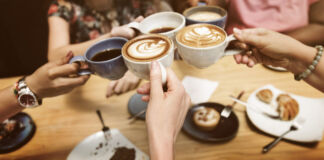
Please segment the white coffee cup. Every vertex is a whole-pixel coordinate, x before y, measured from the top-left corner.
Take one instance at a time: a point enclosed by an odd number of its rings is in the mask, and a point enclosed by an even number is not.
[[[165,32],[159,33],[159,34],[167,36],[173,40],[174,40],[176,33],[185,26],[186,21],[184,16],[178,13],[174,12],[158,12],[147,17],[142,21],[140,23],[136,22],[131,22],[133,23],[128,24],[129,27],[134,28],[140,31],[141,33],[146,34],[150,34],[152,30],[168,27],[174,28],[173,30]]]
[[[229,42],[235,40],[235,38],[233,35],[227,36],[226,32],[221,28],[217,26],[209,24],[193,24],[195,25],[190,25],[182,29],[179,33],[189,27],[202,26],[216,27],[224,36],[225,34],[225,39],[221,42],[215,45],[210,46],[201,48],[197,47],[189,46],[184,44],[179,41],[179,35],[176,36],[176,41],[178,49],[178,51],[181,57],[188,63],[198,68],[204,68],[208,67],[212,65],[218,60],[223,57],[229,55],[239,54],[242,51],[238,50],[229,50],[225,51],[226,47],[228,46]]]
[[[170,67],[172,64],[174,56],[174,48],[173,41],[169,38],[167,36],[156,34],[148,34],[146,35],[142,35],[135,38],[129,41],[123,46],[122,51],[122,55],[125,63],[128,69],[134,74],[138,77],[144,79],[149,80],[150,78],[150,66],[152,61],[157,61],[160,65],[162,77],[162,82],[166,84],[166,76],[167,78],[166,69],[164,68]],[[144,39],[157,38],[155,37],[161,38],[166,41],[167,41],[169,47],[168,48],[164,53],[164,54],[155,58],[150,59],[138,60],[133,59],[135,58],[130,58],[130,56],[127,56],[128,48],[130,46],[136,42],[140,41]]]

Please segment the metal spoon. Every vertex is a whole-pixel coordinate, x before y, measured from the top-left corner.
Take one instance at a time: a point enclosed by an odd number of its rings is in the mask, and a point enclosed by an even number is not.
[[[102,117],[101,112],[100,110],[96,110],[96,112],[103,126],[102,130],[104,134],[105,139],[108,141],[111,137],[110,128],[104,124],[104,121]]]

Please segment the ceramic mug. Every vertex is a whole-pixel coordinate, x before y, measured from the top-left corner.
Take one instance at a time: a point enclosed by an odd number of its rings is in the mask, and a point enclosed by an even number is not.
[[[191,25],[184,28],[182,29],[184,30],[189,27],[202,26],[207,26],[214,27],[218,28],[218,29],[225,37],[224,41],[212,46],[200,48],[186,45],[180,42],[177,34],[176,38],[176,42],[178,47],[178,51],[183,60],[192,65],[198,68],[205,68],[210,66],[216,62],[216,61],[225,56],[230,55],[238,54],[242,51],[240,50],[225,50],[228,45],[230,41],[236,40],[234,36],[232,35],[228,36],[226,32],[221,28],[217,26],[209,24],[193,24],[195,25]]]
[[[136,22],[131,22],[133,23],[128,24],[129,27],[134,28],[141,32],[143,34],[150,34],[153,30],[157,29],[166,28],[173,28],[175,29],[165,32],[159,33],[159,34],[167,36],[173,40],[174,40],[176,33],[185,26],[185,17],[182,15],[178,13],[174,12],[160,12],[151,15],[147,17],[142,21],[140,23]]]
[[[95,61],[91,60],[94,56],[102,51],[112,49],[122,49],[123,46],[128,40],[124,38],[120,37],[115,37],[107,39],[98,42],[94,44],[86,50],[84,56],[76,56],[71,59],[69,63],[80,62],[88,63],[89,69],[84,69],[79,71],[78,75],[83,75],[96,74],[104,78],[106,78],[112,80],[116,80],[122,78],[127,70],[127,68],[124,62],[123,58],[121,54],[118,56],[114,58],[102,61]]]
[[[220,7],[216,6],[207,6],[201,5],[203,6],[198,6],[189,8],[184,11],[183,14],[186,18],[186,25],[196,24],[201,23],[205,23],[212,24],[218,26],[222,28],[225,28],[225,26],[227,18],[227,11],[224,9]],[[221,14],[221,18],[213,20],[206,21],[196,20],[195,20],[188,18],[191,15],[198,12],[214,12],[219,14],[220,16]]]
[[[124,61],[128,69],[129,70],[135,75],[140,78],[144,79],[149,80],[150,76],[150,70],[151,62],[153,61],[157,61],[160,65],[162,77],[162,82],[166,84],[166,78],[167,76],[165,68],[169,67],[172,65],[174,57],[174,48],[173,41],[169,38],[167,36],[156,34],[149,34],[145,35],[142,35],[135,38],[127,42],[122,49],[122,55],[124,59]],[[140,60],[135,60],[126,56],[128,51],[127,51],[129,46],[135,42],[144,39],[151,38],[155,38],[157,37],[161,37],[169,43],[169,47],[166,52],[166,53],[156,59],[146,60],[138,61]]]

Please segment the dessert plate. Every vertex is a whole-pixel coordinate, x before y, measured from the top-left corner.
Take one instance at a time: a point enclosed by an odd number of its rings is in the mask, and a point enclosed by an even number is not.
[[[212,130],[208,131],[203,130],[197,127],[195,123],[193,121],[193,115],[196,110],[200,107],[210,107],[216,109],[217,112],[221,113],[225,106],[221,104],[217,103],[208,102],[206,103],[201,103],[194,106],[188,111],[183,127],[183,130],[189,135],[198,140],[210,142],[217,142],[226,141],[231,139],[235,137],[238,130],[239,124],[238,118],[234,112],[232,112],[228,118],[221,117],[219,122],[216,127]]]
[[[302,117],[305,121],[301,128],[288,134],[283,138],[294,141],[299,142],[312,142],[321,141],[323,132],[324,124],[324,115],[323,117],[324,109],[324,98],[319,99],[313,98],[309,98],[288,93],[287,93],[297,101],[299,105],[299,112],[295,119],[290,121],[285,121],[278,119],[273,119],[263,114],[257,112],[249,107],[246,109],[248,117],[255,126],[262,131],[271,135],[275,136],[279,136],[290,128],[294,120],[299,119],[297,118]],[[253,104],[254,107],[261,107],[269,109],[277,109],[271,107],[273,106],[277,106],[276,98],[279,94],[286,93],[286,92],[280,90],[271,85],[267,85],[260,88],[253,92],[249,97],[247,101],[248,104]],[[256,97],[256,93],[263,89],[270,89],[273,93],[272,106],[271,106],[262,102]]]
[[[129,150],[135,150],[135,160],[149,160],[149,157],[139,149],[133,144],[124,136],[122,134],[118,129],[111,129],[111,134],[112,138],[108,141],[105,140],[104,135],[102,131],[97,132],[91,135],[86,138],[75,147],[70,153],[67,158],[67,160],[107,160],[112,159],[110,158],[114,156],[116,150],[119,148],[126,148]]]
[[[36,126],[34,122],[31,117],[28,114],[21,112],[9,119],[15,120],[21,123],[24,127],[19,130],[15,131],[12,133],[7,137],[2,140],[0,140],[0,154],[3,153],[7,153],[12,152],[19,149],[19,148],[23,146],[30,141],[34,134],[36,129]]]

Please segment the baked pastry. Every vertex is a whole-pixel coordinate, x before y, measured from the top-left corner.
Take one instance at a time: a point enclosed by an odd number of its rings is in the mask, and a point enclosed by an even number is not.
[[[262,89],[264,90],[260,90],[256,95],[260,101],[261,100],[263,102],[268,103],[266,104],[270,104],[272,100],[273,96],[273,94],[271,90],[269,89]]]
[[[193,116],[193,120],[195,124],[195,125],[204,130],[211,130],[215,127],[216,127],[220,119],[220,114],[214,108],[204,107],[199,107],[195,112]]]
[[[297,115],[299,111],[299,105],[297,101],[287,94],[280,94],[277,98],[278,106],[277,110],[278,110],[281,120],[285,120],[286,121],[294,119]]]

